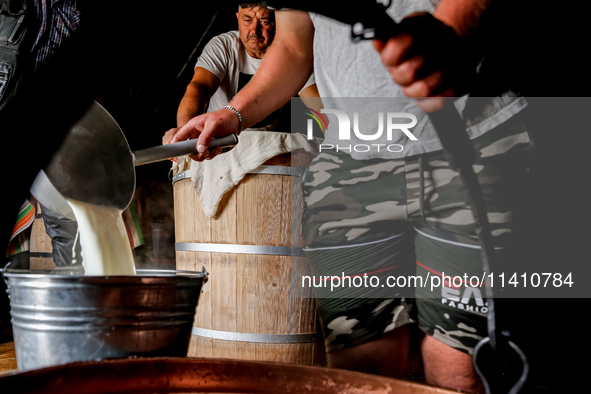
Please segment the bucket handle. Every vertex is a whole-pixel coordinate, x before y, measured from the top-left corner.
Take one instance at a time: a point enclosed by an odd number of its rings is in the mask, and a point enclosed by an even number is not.
[[[203,266],[201,272],[189,271],[182,271],[176,270],[175,273],[182,274],[186,276],[200,276],[207,280],[209,274]],[[0,269],[1,274],[3,279],[8,287],[8,281],[4,275],[7,270],[11,264],[10,260],[5,266],[5,267]],[[158,273],[158,272],[165,273],[170,273],[170,270],[147,269],[141,271],[145,272]]]
[[[8,282],[4,274],[8,268],[11,264],[11,261],[10,261],[3,267],[5,268],[0,269],[1,274],[2,272],[2,277],[7,286],[8,288],[9,286]]]

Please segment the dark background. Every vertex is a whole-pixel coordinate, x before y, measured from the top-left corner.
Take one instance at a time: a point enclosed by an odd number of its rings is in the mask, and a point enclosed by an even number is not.
[[[192,77],[195,63],[203,48],[213,36],[237,28],[235,7],[203,2],[140,3],[132,1],[117,5],[119,24],[124,26],[109,72],[110,76],[97,91],[97,98],[118,122],[127,139],[132,151],[160,145],[165,132],[176,125],[176,112],[186,88]],[[133,251],[139,267],[175,269],[174,240],[173,201],[170,173],[171,163],[167,161],[136,167],[136,195],[143,208],[143,225],[145,245]]]

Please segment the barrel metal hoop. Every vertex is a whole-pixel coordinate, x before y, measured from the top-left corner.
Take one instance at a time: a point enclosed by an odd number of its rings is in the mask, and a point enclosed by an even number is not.
[[[295,256],[306,257],[302,249],[302,248],[295,247],[273,246],[250,245],[230,244],[202,243],[175,243],[175,251],[185,251],[208,252],[224,253],[245,254],[268,255],[291,256]]]
[[[172,180],[172,184],[176,184],[175,183],[184,179],[191,178],[191,176],[190,171],[187,170],[173,176]]]
[[[246,173],[249,174],[256,174],[275,175],[296,176],[300,176],[304,173],[305,169],[304,167],[277,166],[274,165],[262,165]],[[172,181],[173,184],[177,182],[191,177],[190,171],[187,170],[173,176]]]
[[[312,343],[320,341],[321,337],[319,333],[295,334],[258,334],[223,331],[194,327],[192,327],[192,333],[193,335],[206,338],[223,340],[241,342],[266,343],[281,344],[289,344]]]
[[[248,172],[248,174],[261,174],[280,175],[297,176],[301,176],[305,170],[305,168],[299,167],[282,166],[266,165],[261,165],[253,170]]]

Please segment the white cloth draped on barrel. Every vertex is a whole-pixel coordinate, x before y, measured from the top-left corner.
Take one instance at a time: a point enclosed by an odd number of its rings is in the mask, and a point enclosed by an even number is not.
[[[317,153],[317,142],[308,140],[305,135],[298,133],[289,133],[262,131],[252,131],[244,130],[239,137],[239,143],[229,152],[217,156],[213,159],[200,162],[192,160],[186,156],[179,158],[178,163],[173,163],[173,171],[177,173],[190,166],[190,174],[200,203],[205,214],[209,217],[214,217],[217,211],[220,202],[225,193],[240,182],[248,172],[252,171],[269,159],[280,154],[288,153],[300,149],[304,149],[309,152]]]

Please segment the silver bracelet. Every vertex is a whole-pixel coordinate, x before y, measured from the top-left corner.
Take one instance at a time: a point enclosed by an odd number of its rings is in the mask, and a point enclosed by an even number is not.
[[[228,109],[234,112],[237,116],[239,120],[239,126],[238,135],[242,131],[243,121],[242,117],[239,111],[229,105],[227,105],[222,108]]]

